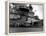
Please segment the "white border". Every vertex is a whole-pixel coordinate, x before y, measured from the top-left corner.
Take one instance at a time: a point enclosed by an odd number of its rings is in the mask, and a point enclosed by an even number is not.
[[[7,0],[5,3],[5,33],[8,34],[9,34],[9,2]]]

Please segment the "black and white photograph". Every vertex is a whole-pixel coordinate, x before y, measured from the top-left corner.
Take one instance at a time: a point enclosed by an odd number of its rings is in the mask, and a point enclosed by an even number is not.
[[[44,23],[42,22],[44,21],[43,14],[44,16],[43,11],[44,13],[44,8],[43,4],[37,4],[33,3],[35,4],[29,3],[9,3],[9,33],[13,33],[24,32],[43,32]]]

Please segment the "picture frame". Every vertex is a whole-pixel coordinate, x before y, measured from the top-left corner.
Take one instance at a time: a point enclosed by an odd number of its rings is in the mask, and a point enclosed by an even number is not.
[[[9,33],[9,3],[11,3],[13,2],[9,1],[11,2],[7,1],[5,3],[5,26],[6,24],[5,29],[6,34],[17,34],[28,33],[43,33],[45,30],[44,29],[45,29],[43,25],[43,29],[44,31],[42,32],[26,32],[14,33]],[[42,4],[43,6],[43,23],[44,25],[44,3],[36,2],[27,2],[29,5],[29,3],[34,4]],[[23,3],[21,1],[19,3]],[[14,2],[14,3],[18,3],[18,2]]]

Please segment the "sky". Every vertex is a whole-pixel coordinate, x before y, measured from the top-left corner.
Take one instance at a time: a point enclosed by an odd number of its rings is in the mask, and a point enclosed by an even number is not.
[[[39,16],[40,19],[43,19],[43,5],[32,5],[33,9],[33,12],[35,12],[35,16],[34,14],[35,17],[36,15]]]

